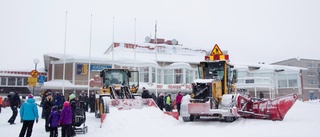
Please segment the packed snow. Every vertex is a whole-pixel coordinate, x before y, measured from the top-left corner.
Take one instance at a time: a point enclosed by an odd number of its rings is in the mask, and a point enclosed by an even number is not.
[[[166,136],[183,137],[206,136],[213,136],[254,137],[319,137],[320,135],[319,131],[320,119],[320,104],[319,100],[314,100],[305,102],[297,101],[287,114],[283,121],[275,121],[267,120],[249,119],[241,118],[231,123],[222,122],[211,119],[202,119],[191,122],[183,122],[181,118],[177,120],[171,116],[165,114],[155,107],[146,107],[142,109],[122,110],[118,110],[115,108],[111,108],[110,113],[108,114],[101,127],[100,119],[94,117],[94,113],[87,113],[86,125],[88,126],[88,132],[85,134],[77,134],[77,136],[82,136],[99,137],[103,136],[114,137],[130,137],[134,136],[143,137],[162,137]],[[0,130],[1,136],[13,137],[18,136],[22,126],[19,115],[15,121],[16,125],[10,125],[6,122],[10,117],[12,113],[11,108],[7,107],[2,109],[1,115]],[[40,119],[39,122],[34,124],[32,136],[39,137],[49,136],[49,132],[45,132],[44,125],[44,119]],[[39,107],[39,114],[43,108]],[[61,136],[60,128],[59,130],[59,136]]]

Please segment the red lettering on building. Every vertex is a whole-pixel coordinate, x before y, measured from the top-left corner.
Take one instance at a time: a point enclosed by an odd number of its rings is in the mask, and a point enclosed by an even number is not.
[[[181,89],[181,85],[168,85],[168,89]]]
[[[101,78],[97,75],[95,75],[94,79],[91,79],[89,85],[91,87],[102,87],[102,83]]]

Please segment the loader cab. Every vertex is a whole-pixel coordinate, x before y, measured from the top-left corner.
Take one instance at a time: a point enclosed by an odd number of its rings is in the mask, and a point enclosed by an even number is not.
[[[107,88],[113,85],[120,85],[124,87],[128,87],[131,91],[132,88],[137,89],[132,91],[135,93],[137,91],[139,84],[139,72],[137,71],[130,71],[126,69],[105,69],[100,72],[100,76],[102,79],[104,88]]]
[[[212,79],[215,81],[221,81],[222,94],[225,94],[230,93],[229,88],[230,87],[231,87],[234,81],[233,81],[234,79],[232,74],[236,74],[232,71],[233,66],[226,61],[224,60],[220,60],[222,61],[210,61],[200,62],[199,69],[202,72],[198,73],[202,75],[198,76],[203,79]]]

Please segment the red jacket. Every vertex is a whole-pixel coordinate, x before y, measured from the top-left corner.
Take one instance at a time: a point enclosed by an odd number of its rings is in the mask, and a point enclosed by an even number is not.
[[[176,103],[181,103],[182,97],[184,97],[180,94],[179,93],[176,97]]]

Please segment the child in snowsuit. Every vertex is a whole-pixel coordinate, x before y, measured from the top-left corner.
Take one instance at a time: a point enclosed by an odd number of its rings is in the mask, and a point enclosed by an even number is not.
[[[64,106],[60,114],[60,116],[58,124],[61,125],[62,129],[61,128],[62,136],[63,137],[71,137],[73,132],[72,123],[72,111],[70,105],[71,104],[67,101],[65,101],[63,105]]]
[[[58,137],[58,125],[59,117],[58,106],[54,106],[53,108],[52,106],[52,110],[49,117],[49,121],[48,119],[49,123],[47,124],[49,124],[50,132],[50,137]]]

